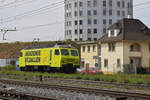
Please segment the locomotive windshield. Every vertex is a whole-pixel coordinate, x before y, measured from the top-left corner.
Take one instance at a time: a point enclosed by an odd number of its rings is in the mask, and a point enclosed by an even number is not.
[[[66,49],[61,49],[61,54],[67,56],[69,55],[69,51]]]
[[[71,55],[74,56],[78,56],[78,54],[77,50],[71,50]]]

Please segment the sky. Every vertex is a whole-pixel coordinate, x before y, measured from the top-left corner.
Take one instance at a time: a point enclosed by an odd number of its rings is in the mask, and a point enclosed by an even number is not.
[[[0,0],[0,29],[2,29],[7,30],[7,29],[11,30],[16,28],[18,30],[14,31],[8,31],[5,36],[6,40],[3,40],[3,35],[4,31],[0,32],[0,43],[7,42],[23,41],[24,42],[31,42],[35,39],[34,38],[38,39],[39,37],[40,41],[52,41],[63,40],[64,38],[64,7],[63,0]],[[150,27],[150,3],[146,3],[145,5],[137,6],[134,7],[134,18],[140,19],[143,22]],[[150,1],[150,0],[134,0],[134,5]]]

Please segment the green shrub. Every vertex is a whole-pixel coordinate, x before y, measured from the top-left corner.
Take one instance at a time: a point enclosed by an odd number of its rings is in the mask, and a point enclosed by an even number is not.
[[[150,85],[150,80],[147,80],[146,83],[148,85]]]
[[[80,76],[76,76],[76,79],[82,79],[82,77]]]
[[[16,70],[16,66],[12,66],[8,65],[9,66],[5,66],[4,69],[5,70],[9,71]]]
[[[136,84],[144,84],[144,80],[140,80],[142,79],[138,80],[137,79]]]
[[[100,81],[100,78],[99,77],[95,77],[94,80],[95,81]]]

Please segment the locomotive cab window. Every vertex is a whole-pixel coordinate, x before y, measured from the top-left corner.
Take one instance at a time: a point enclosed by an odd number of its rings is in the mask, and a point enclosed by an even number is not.
[[[61,49],[61,54],[67,56],[69,55],[69,51],[66,49]]]
[[[74,56],[78,56],[78,54],[77,50],[71,50],[71,55]]]
[[[55,55],[59,55],[59,50],[57,48],[55,51]]]

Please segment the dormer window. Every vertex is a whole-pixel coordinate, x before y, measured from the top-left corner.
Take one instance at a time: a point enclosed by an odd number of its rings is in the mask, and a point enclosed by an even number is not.
[[[115,29],[113,30],[109,30],[108,33],[108,37],[115,37],[119,34],[120,30],[119,29]]]
[[[114,30],[112,30],[110,34],[112,35],[110,36],[114,36]]]

